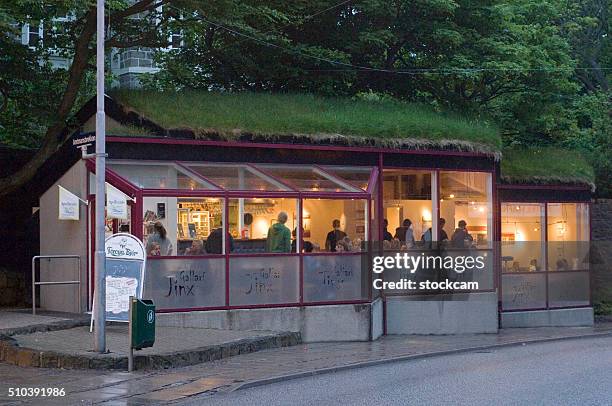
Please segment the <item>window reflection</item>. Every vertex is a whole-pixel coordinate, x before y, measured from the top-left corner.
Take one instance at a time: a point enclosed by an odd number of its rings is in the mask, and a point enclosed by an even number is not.
[[[448,236],[450,244],[455,247],[461,248],[473,246],[490,246],[491,239],[490,234],[492,227],[492,208],[491,175],[487,173],[475,172],[440,172],[440,217],[446,219],[443,229]]]
[[[544,249],[545,231],[544,204],[532,203],[502,203],[501,208],[501,224],[502,260],[503,272],[536,272],[545,270],[545,258]]]
[[[223,236],[222,232],[223,206],[223,198],[190,198],[168,197],[144,197],[143,202],[144,206],[143,229],[143,234],[148,256],[187,255],[192,256],[223,253]]]
[[[549,203],[547,209],[548,261],[548,269],[561,271],[568,270],[584,270],[588,269],[589,215],[587,203]]]
[[[303,251],[346,252],[356,252],[365,250],[368,231],[367,222],[366,201],[359,199],[346,199],[342,200],[330,199],[304,199],[303,204],[303,236],[304,244]]]
[[[432,172],[428,171],[406,170],[385,170],[383,174],[383,202],[384,214],[383,225],[386,219],[386,226],[383,231],[383,244],[385,249],[397,250],[403,248],[414,248],[422,241],[431,240],[433,212],[432,207]]]
[[[229,231],[233,241],[234,248],[233,252],[238,253],[290,253],[292,240],[291,234],[297,225],[297,200],[286,198],[237,198],[229,200]]]

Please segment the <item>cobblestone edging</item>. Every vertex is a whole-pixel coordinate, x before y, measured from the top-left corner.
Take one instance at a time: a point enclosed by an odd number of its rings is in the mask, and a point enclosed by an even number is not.
[[[257,337],[243,339],[228,343],[203,347],[186,351],[161,354],[141,355],[135,354],[134,363],[136,369],[163,369],[181,367],[226,358],[237,355],[255,352],[261,350],[296,345],[301,343],[301,334],[294,332],[280,332],[280,333]],[[75,369],[99,369],[110,370],[114,369],[127,370],[127,356],[98,355],[94,353],[90,355],[75,355],[50,351],[42,351],[24,347],[20,347],[15,339],[7,335],[0,335],[0,360],[13,365],[28,367]]]
[[[89,325],[90,321],[89,317],[81,319],[69,319],[51,322],[51,323],[28,325],[28,326],[5,329],[0,329],[0,339],[3,339],[3,336],[9,336],[30,334],[38,332],[42,332],[62,330]]]

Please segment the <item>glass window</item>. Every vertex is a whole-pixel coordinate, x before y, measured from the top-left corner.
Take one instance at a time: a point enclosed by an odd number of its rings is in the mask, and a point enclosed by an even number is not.
[[[148,256],[172,256],[176,255],[177,239],[177,197],[143,197],[143,242]]]
[[[453,247],[467,247],[472,246],[491,247],[492,217],[492,187],[491,174],[479,172],[440,172],[440,217],[446,219],[443,228]]]
[[[143,240],[145,244],[148,256],[164,256],[221,254],[223,245],[223,234],[214,232],[222,226],[223,199],[215,198],[148,197],[144,197],[143,202],[144,208],[143,223]]]
[[[223,228],[223,199],[217,198],[179,198],[177,204],[177,255],[189,255],[220,254],[224,253]]]
[[[202,180],[196,175],[172,163],[127,163],[112,161],[107,164],[107,167],[129,181],[136,186],[146,189],[173,189],[196,190],[204,190],[217,189],[212,185]]]
[[[295,256],[279,256],[273,257],[265,256],[263,257],[233,257],[229,259],[230,275],[229,279],[230,295],[230,305],[235,306],[272,304],[290,304],[299,302],[300,291],[299,286],[299,258]]]
[[[589,221],[588,203],[551,203],[547,205],[548,267],[549,270],[588,270]]]
[[[180,33],[172,33],[172,35],[170,37],[170,47],[174,49],[180,48],[182,45],[182,34]]]
[[[173,258],[161,259],[147,262],[147,274],[145,278],[145,296],[154,300],[157,309],[162,309],[166,310],[225,306],[225,257],[217,258]],[[189,273],[185,274],[187,269]]]
[[[549,306],[552,308],[561,307],[588,306],[590,303],[590,276],[589,272],[553,272],[548,275]]]
[[[323,251],[328,252],[354,252],[365,251],[368,232],[366,200],[360,199],[347,199],[343,200],[329,199],[303,199],[303,236],[304,244],[302,248],[303,252]]]
[[[188,167],[213,183],[227,190],[241,190],[282,191],[290,189],[276,180],[269,177],[250,167],[245,165],[227,164],[189,164]]]
[[[354,186],[359,188],[365,191],[368,187],[370,178],[373,168],[369,167],[358,167],[336,166],[325,166],[324,169],[328,172],[346,181]]]
[[[297,225],[297,200],[288,198],[235,198],[229,200],[229,230],[233,240],[233,252],[238,253],[291,253],[293,239],[292,234]]]
[[[303,263],[304,288],[303,293],[305,302],[315,302],[349,300],[363,300],[368,299],[368,290],[371,286],[367,279],[368,275],[367,266],[362,265],[367,262],[366,254],[361,255],[312,255],[304,256]]]
[[[361,190],[348,184],[344,184],[339,182],[315,167],[294,165],[257,165],[257,167],[262,169],[264,172],[284,181],[290,185],[301,191],[311,191],[315,192],[319,191],[328,192],[360,192]]]
[[[41,38],[40,30],[40,26],[32,24],[33,25],[29,25],[28,32],[28,45],[32,47],[34,47],[38,46]]]
[[[545,208],[544,204],[532,203],[502,203],[501,208],[501,226],[502,260],[503,272],[533,272],[545,270],[545,253],[544,249],[545,233],[545,220],[544,216]]]
[[[432,206],[432,172],[428,171],[408,170],[384,170],[383,175],[383,212],[387,225],[384,229],[383,244],[385,249],[397,250],[402,247],[413,248],[421,241],[432,241],[431,233],[433,213]],[[407,235],[409,241],[405,242]]]
[[[539,309],[546,308],[547,304],[546,297],[546,273],[527,273],[525,274],[503,274],[501,282],[502,286],[502,306],[503,310],[516,310]]]

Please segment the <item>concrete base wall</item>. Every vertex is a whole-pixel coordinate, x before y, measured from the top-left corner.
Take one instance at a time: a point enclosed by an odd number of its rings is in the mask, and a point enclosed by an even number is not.
[[[372,303],[353,305],[335,305],[254,309],[243,309],[208,311],[199,311],[179,313],[165,313],[157,315],[157,324],[161,326],[170,326],[200,328],[213,328],[237,330],[263,330],[300,332],[303,342],[348,341],[366,341],[378,339],[382,334],[382,301],[378,299]]]
[[[387,306],[386,317],[388,334],[455,334],[478,333],[498,333],[498,315],[497,308],[498,300],[496,292],[487,292],[485,293],[471,293],[447,295],[387,297]]]
[[[584,326],[594,326],[594,315],[593,308],[559,309],[554,310],[526,311],[502,313],[501,318],[502,328],[525,327],[549,327],[556,326],[561,327]]]

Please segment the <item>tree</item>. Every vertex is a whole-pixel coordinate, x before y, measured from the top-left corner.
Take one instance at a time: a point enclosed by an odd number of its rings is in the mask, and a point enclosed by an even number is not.
[[[78,106],[79,96],[83,94],[85,78],[93,68],[91,61],[95,54],[96,10],[94,1],[65,0],[16,0],[3,5],[0,26],[2,33],[2,70],[0,74],[0,85],[5,96],[3,122],[7,116],[17,115],[15,119],[30,120],[44,128],[39,143],[39,148],[29,163],[8,178],[0,179],[0,196],[9,194],[27,182],[53,153],[65,142],[69,134],[65,129],[71,127],[70,116]],[[113,28],[106,40],[106,46],[118,48],[137,46],[165,46],[167,41],[167,27],[174,14],[159,7],[172,2],[171,0],[144,0],[133,2],[116,0],[107,2],[109,17]],[[59,26],[58,30],[49,30],[47,35],[43,37],[44,44],[33,50],[16,42],[15,35],[23,24],[42,24],[49,28]],[[48,63],[50,52],[59,52],[70,58],[70,66],[66,72],[51,72]],[[51,106],[47,106],[49,113],[40,115],[36,105],[28,105],[27,100],[38,99],[42,102],[52,101]],[[44,88],[45,80],[50,86],[51,99],[43,99],[37,92]],[[68,20],[60,23],[56,18],[68,16]]]
[[[198,89],[228,91],[307,92],[346,97],[368,94],[427,104],[496,122],[501,129],[505,145],[562,145],[579,148],[593,157],[601,190],[612,190],[607,174],[610,157],[610,68],[612,53],[609,31],[610,7],[608,0],[517,0],[509,3],[501,0],[301,0],[286,1],[234,0],[157,0],[130,2],[116,0],[109,2],[112,33],[106,45],[120,48],[138,45],[164,46],[170,32],[181,33],[185,47],[157,53],[160,72],[143,80],[146,87],[158,89]],[[38,133],[42,133],[39,152],[31,164],[13,178],[0,180],[0,194],[24,182],[64,140],[63,128],[70,124],[69,117],[91,90],[85,79],[91,70],[95,21],[92,4],[71,0],[39,1],[19,0],[0,13],[0,29],[9,33],[10,22],[25,23],[68,13],[74,18],[52,38],[72,59],[71,68],[56,79],[40,60],[46,60],[45,48],[11,50],[1,62],[0,92],[9,96],[0,119],[14,129],[23,121],[37,124],[26,131],[12,131],[12,143],[26,145]],[[43,107],[23,101],[38,88],[43,88],[48,100],[58,100],[48,115]],[[2,50],[9,43],[3,39]]]

